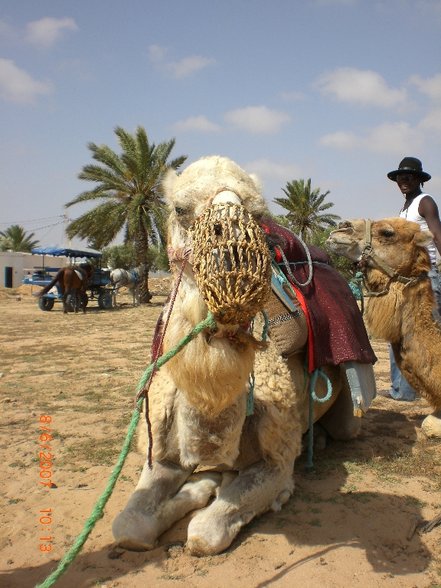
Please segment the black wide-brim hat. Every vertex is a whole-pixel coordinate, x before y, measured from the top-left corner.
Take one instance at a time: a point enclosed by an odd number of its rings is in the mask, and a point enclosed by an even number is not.
[[[422,182],[430,181],[431,175],[423,171],[422,163],[419,159],[412,157],[405,157],[400,163],[398,169],[390,172],[386,176],[395,182],[399,173],[409,173],[417,175],[420,177]]]

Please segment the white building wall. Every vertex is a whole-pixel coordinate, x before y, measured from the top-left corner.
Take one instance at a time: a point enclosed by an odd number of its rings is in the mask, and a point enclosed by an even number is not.
[[[64,267],[68,262],[66,257],[56,257],[37,255],[21,252],[9,252],[0,252],[0,287],[6,287],[6,282],[7,268],[12,268],[12,287],[16,288],[22,285],[22,280],[28,272],[32,275],[34,268],[43,267],[43,263],[46,268],[55,268]]]

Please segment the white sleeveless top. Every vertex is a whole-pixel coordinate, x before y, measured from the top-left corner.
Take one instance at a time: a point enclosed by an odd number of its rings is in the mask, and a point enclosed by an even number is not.
[[[420,215],[419,210],[419,205],[423,197],[428,196],[426,193],[422,193],[413,199],[413,200],[407,209],[402,209],[400,212],[400,217],[410,221],[417,222],[420,226],[422,230],[429,230],[427,223],[425,218]],[[427,247],[429,254],[432,266],[436,266],[436,248],[433,239]]]

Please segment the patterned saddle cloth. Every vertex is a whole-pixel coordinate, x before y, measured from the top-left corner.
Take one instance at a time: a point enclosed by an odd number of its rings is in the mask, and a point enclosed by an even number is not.
[[[267,234],[274,253],[274,263],[272,283],[272,295],[267,308],[269,319],[270,334],[282,355],[286,357],[301,350],[305,344],[305,321],[307,325],[308,370],[311,374],[315,369],[328,365],[340,365],[344,371],[351,391],[355,409],[366,411],[376,394],[376,387],[373,366],[377,359],[371,346],[360,310],[349,286],[340,273],[331,266],[327,254],[318,248],[309,246],[307,252],[304,245],[293,233],[277,224],[271,219],[264,219],[261,226]]]

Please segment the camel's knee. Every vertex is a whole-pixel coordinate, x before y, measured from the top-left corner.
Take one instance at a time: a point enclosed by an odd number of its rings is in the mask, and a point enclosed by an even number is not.
[[[441,439],[441,411],[438,411],[437,413],[429,415],[422,421],[421,429],[427,437],[432,438]]]

